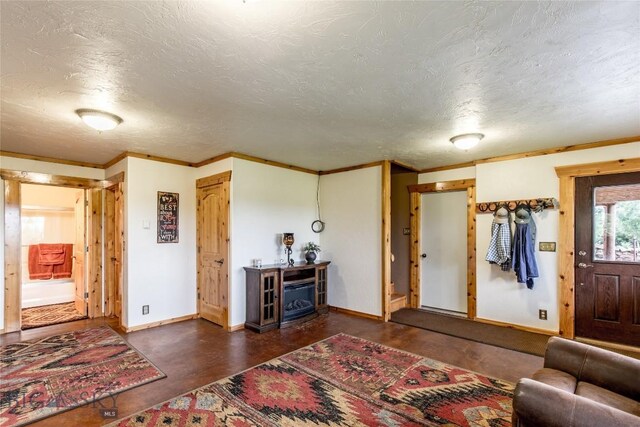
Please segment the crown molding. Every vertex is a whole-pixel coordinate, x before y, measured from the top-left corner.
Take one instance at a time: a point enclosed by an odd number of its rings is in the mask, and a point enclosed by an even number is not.
[[[5,151],[0,151],[0,156],[18,158],[45,162],[63,164],[67,165],[99,169],[103,169],[103,165],[95,163],[78,161],[69,160],[28,154],[13,152]]]
[[[191,162],[136,152],[125,151],[104,164],[69,160],[7,151],[0,151],[0,156],[10,157],[75,166],[99,169],[107,169],[127,157],[131,157],[184,166],[197,168],[229,158],[235,158],[296,171],[317,175],[326,175],[350,171],[382,165],[386,160],[372,162],[329,170],[319,171],[237,152],[229,152],[197,162]],[[605,140],[573,145],[531,151],[507,155],[485,158],[467,162],[423,169],[419,169],[398,160],[389,160],[389,162],[418,173],[427,173],[475,166],[479,164],[519,159],[609,146],[618,145],[635,142],[640,142],[640,135],[628,137]]]
[[[493,157],[481,159],[463,163],[424,169],[419,173],[425,173],[469,167],[475,166],[479,164],[512,160],[554,154],[569,152],[588,149],[610,146],[636,142],[640,142],[640,135],[635,136],[605,140],[573,145],[531,151],[507,155]]]

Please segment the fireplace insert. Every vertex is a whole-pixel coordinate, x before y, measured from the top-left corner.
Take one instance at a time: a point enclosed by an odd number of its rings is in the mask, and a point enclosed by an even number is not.
[[[293,320],[315,312],[315,283],[312,279],[309,283],[306,283],[284,287],[284,300],[283,304],[284,312],[282,318],[283,321]]]

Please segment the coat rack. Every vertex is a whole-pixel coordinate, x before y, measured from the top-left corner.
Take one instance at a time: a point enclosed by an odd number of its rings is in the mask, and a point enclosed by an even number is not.
[[[516,207],[522,204],[526,205],[534,212],[539,212],[545,209],[559,209],[559,202],[554,198],[537,198],[539,199],[517,200],[513,200],[493,202],[476,203],[476,213],[493,213],[501,207],[506,207],[511,212],[515,211]]]

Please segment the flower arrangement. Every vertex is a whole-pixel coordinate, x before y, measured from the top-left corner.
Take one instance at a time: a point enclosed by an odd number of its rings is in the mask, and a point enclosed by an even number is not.
[[[319,245],[313,242],[309,242],[305,244],[302,249],[306,252],[320,252],[321,250]]]

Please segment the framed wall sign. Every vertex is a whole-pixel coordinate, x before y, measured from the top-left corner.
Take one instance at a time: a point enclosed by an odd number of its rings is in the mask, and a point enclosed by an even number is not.
[[[179,210],[179,194],[177,193],[164,192],[158,191],[157,212],[158,221],[157,226],[157,243],[179,243],[179,238],[178,216]]]

